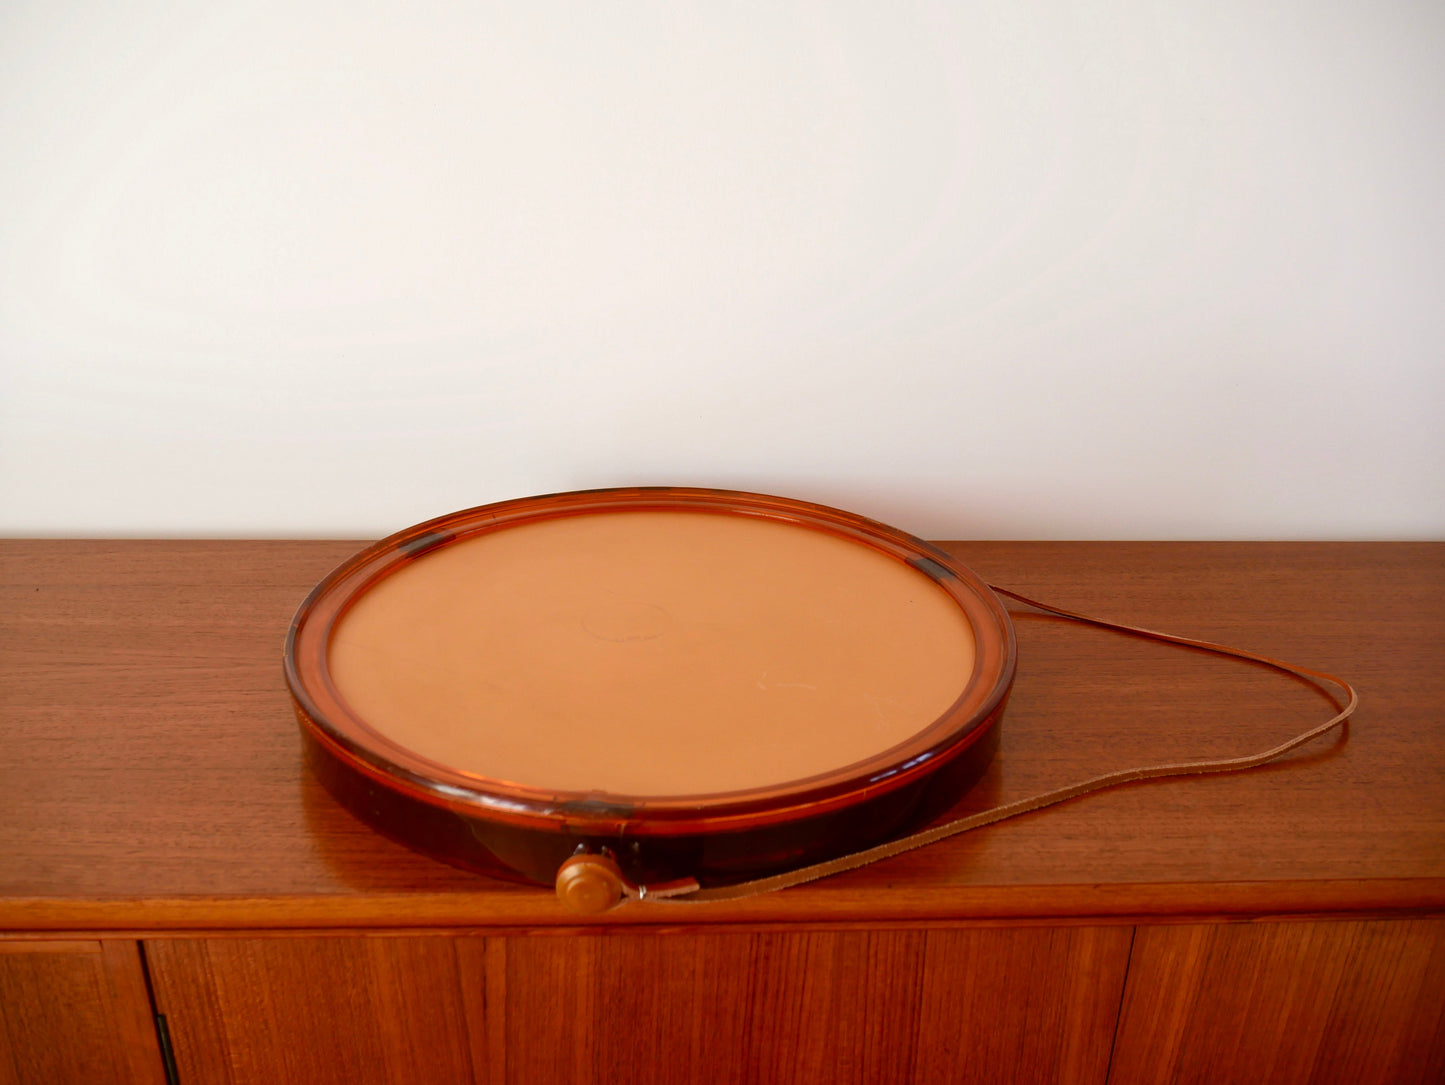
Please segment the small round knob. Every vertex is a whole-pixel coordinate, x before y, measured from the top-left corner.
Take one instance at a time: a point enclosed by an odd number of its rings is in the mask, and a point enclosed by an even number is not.
[[[620,901],[623,893],[623,878],[619,867],[609,856],[595,854],[578,854],[567,859],[558,870],[555,883],[557,897],[570,909],[581,914],[599,914],[610,909]]]

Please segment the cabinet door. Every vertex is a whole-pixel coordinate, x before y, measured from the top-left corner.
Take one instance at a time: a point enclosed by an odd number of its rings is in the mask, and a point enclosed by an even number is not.
[[[469,1082],[473,1079],[453,941],[445,937],[357,936],[324,938],[296,937],[153,940],[146,945],[157,1011],[165,1014],[182,1085],[302,1082],[313,1085],[420,1082],[437,1083]]]
[[[1445,1080],[1445,920],[1286,922],[1140,927],[1135,941],[1110,1080],[1121,1085],[1171,1083],[1353,1085],[1435,1083]]]
[[[68,1083],[164,1085],[165,1077],[137,943],[128,941],[0,941],[0,1084],[64,1085]]]
[[[844,1083],[1050,1081],[1103,1084],[1129,950],[1131,928],[1004,928],[723,933],[557,932],[515,937],[373,937],[170,940],[147,943],[157,1008],[167,1016],[182,1083],[213,1083],[335,1082],[638,1083],[815,1082]]]
[[[469,993],[478,1059],[487,1083],[582,1082],[674,1083],[791,1082],[865,1083],[1036,1082],[1101,1083],[1105,1077],[1130,944],[1131,928],[1015,928],[646,934],[463,939],[459,944],[464,988]]]

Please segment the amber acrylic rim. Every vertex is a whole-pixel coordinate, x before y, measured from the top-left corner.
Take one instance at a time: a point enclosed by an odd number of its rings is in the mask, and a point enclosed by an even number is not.
[[[410,527],[378,542],[345,561],[315,587],[294,615],[285,643],[285,674],[299,722],[335,755],[384,786],[456,812],[524,826],[574,832],[672,836],[695,832],[736,831],[853,805],[929,776],[977,741],[994,723],[1015,675],[1016,645],[1012,622],[1001,602],[981,579],[946,552],[902,531],[845,511],[798,500],[737,491],[676,487],[641,487],[567,492],[512,500],[456,512]],[[557,517],[620,511],[694,511],[765,518],[831,534],[882,552],[932,578],[962,609],[975,635],[975,668],[958,699],[939,717],[900,744],[860,761],[811,777],[748,790],[690,795],[629,795],[536,788],[464,772],[419,755],[373,729],[350,708],[332,683],[327,658],[331,631],[350,605],[374,583],[434,549],[491,532]]]

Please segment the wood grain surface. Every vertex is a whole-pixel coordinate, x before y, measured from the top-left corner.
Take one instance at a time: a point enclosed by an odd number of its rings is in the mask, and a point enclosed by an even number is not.
[[[1259,1081],[1277,1085],[1433,1085],[1445,1078],[1445,920],[1300,922],[1140,927],[1136,936],[1110,1078],[1117,1085]]]
[[[819,1082],[883,1085],[893,1082],[1104,1082],[1133,932],[1115,927],[1041,928],[553,937],[345,937],[149,941],[147,945],[159,1010],[167,1014],[182,1080],[246,1085],[285,1080],[329,1083],[475,1080],[484,1084],[628,1081],[642,1085],[744,1082]]]
[[[127,941],[0,941],[0,1085],[56,1085],[73,1082],[88,1085],[162,1085],[165,1079],[137,944]]]
[[[157,1011],[166,1015],[180,1081],[190,1083],[316,1083],[465,1082],[473,1079],[452,939],[419,936],[403,938],[299,938],[154,941],[146,945]]]
[[[342,542],[13,540],[0,544],[0,931],[388,927],[577,925],[547,891],[466,874],[392,844],[341,810],[305,770],[279,664],[288,618],[312,585],[359,544]],[[1248,775],[1143,785],[1087,798],[806,887],[725,905],[629,905],[596,921],[605,925],[959,920],[983,918],[1441,911],[1445,899],[1445,544],[1310,543],[956,543],[947,547],[991,581],[1087,613],[1252,648],[1346,676],[1359,685],[1363,704],[1348,733]],[[996,765],[954,812],[971,811],[1113,769],[1168,759],[1249,752],[1277,742],[1333,711],[1323,698],[1298,682],[1256,667],[1019,612],[1019,670]]]

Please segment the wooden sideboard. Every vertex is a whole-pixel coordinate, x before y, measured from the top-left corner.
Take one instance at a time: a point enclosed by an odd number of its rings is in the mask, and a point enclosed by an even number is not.
[[[1075,801],[808,886],[722,905],[632,904],[592,921],[564,912],[550,892],[471,876],[396,846],[344,813],[306,771],[280,671],[286,621],[309,587],[358,544],[341,542],[9,540],[0,554],[0,1082],[529,1082],[1439,1082],[1445,1079],[1445,544],[946,543],[990,581],[1084,612],[1257,649],[1356,681],[1363,703],[1349,729],[1251,774],[1139,785]],[[1329,715],[1332,707],[1308,686],[1262,668],[1065,623],[1018,608],[1019,672],[996,765],[954,813],[984,808],[1117,767],[1262,749]]]

